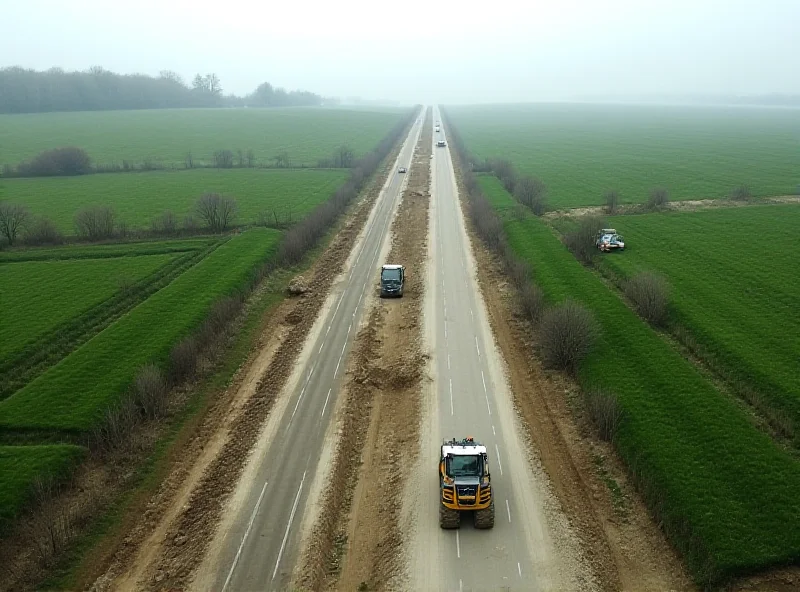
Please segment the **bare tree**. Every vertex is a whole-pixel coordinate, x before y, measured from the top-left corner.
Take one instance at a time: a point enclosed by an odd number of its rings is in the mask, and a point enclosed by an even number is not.
[[[540,326],[540,333],[545,363],[548,367],[560,369],[575,373],[581,362],[589,352],[596,336],[596,324],[590,312],[572,300],[568,300],[546,311],[543,315]]]
[[[591,215],[585,215],[580,218],[577,227],[566,234],[564,240],[567,247],[575,256],[579,260],[585,263],[590,263],[594,258],[597,253],[596,242],[598,231],[603,228],[606,224],[602,217]]]
[[[252,149],[248,149],[246,155],[247,164],[248,168],[253,168],[255,164],[255,157],[254,152]]]
[[[750,188],[746,185],[740,185],[733,189],[730,195],[730,199],[736,201],[748,201],[753,197]]]
[[[339,167],[344,168],[348,168],[352,167],[354,162],[355,158],[353,150],[346,145],[343,145],[338,148],[336,155],[337,163]]]
[[[669,285],[665,278],[652,272],[643,271],[633,276],[624,284],[624,291],[627,297],[631,300],[640,316],[653,325],[658,326],[664,325],[668,319],[669,307]]]
[[[237,149],[237,157],[238,165],[240,168],[244,168],[245,158],[243,151],[241,149]]]
[[[232,168],[234,161],[234,156],[232,151],[228,150],[221,150],[215,152],[213,156],[215,165],[218,168]]]
[[[542,215],[545,212],[546,206],[545,196],[546,192],[546,186],[540,179],[533,177],[523,177],[516,182],[514,188],[514,196],[522,203],[528,207],[538,216]]]
[[[288,168],[290,165],[290,161],[289,156],[287,152],[283,151],[274,157],[275,163],[276,168]]]
[[[115,214],[112,208],[108,206],[92,206],[79,211],[75,218],[75,225],[78,236],[93,241],[112,237],[114,233]]]
[[[23,229],[30,219],[30,213],[27,208],[21,205],[4,202],[0,204],[0,234],[5,237],[10,245],[14,244],[21,229]]]
[[[666,207],[669,202],[669,196],[668,191],[664,188],[657,188],[652,190],[647,205],[648,209],[657,210]]]
[[[221,232],[227,229],[234,219],[237,211],[237,205],[234,199],[215,193],[206,193],[196,201],[196,210],[200,218],[204,220],[206,224],[212,232],[217,233]]]
[[[186,155],[185,160],[185,168],[189,169],[193,169],[194,167],[193,155],[192,154],[190,150]]]
[[[37,218],[25,227],[25,242],[31,245],[54,244],[62,244],[64,241],[64,236],[52,221],[43,216]]]
[[[618,191],[614,190],[610,190],[605,193],[606,213],[611,214],[615,213],[619,205],[620,197]]]

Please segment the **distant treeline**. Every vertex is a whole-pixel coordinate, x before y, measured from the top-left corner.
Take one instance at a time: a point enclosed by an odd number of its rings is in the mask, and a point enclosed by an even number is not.
[[[162,71],[157,77],[141,74],[120,75],[98,67],[82,72],[67,72],[57,67],[43,72],[18,67],[0,68],[0,113],[30,113],[43,112],[207,107],[243,107],[312,106],[335,103],[335,99],[327,99],[309,91],[290,91],[274,87],[268,82],[263,83],[247,96],[224,95],[220,80],[216,74],[196,75],[191,84],[185,83],[179,75],[171,71]]]

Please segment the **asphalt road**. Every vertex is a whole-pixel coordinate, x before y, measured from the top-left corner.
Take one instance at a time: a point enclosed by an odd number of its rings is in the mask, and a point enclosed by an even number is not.
[[[429,284],[428,289],[433,302],[427,307],[426,332],[432,341],[432,372],[434,383],[432,433],[424,461],[430,477],[423,490],[423,508],[420,512],[421,529],[425,531],[414,569],[418,570],[416,585],[432,590],[533,590],[554,588],[552,545],[546,532],[543,509],[536,493],[505,380],[502,360],[496,348],[478,284],[457,192],[449,148],[435,147],[436,140],[447,138],[444,125],[441,132],[434,133]],[[463,514],[460,530],[443,530],[438,527],[438,483],[434,478],[441,440],[471,436],[487,447],[495,499],[495,527],[490,530],[475,530],[469,513]],[[434,122],[442,122],[438,109],[434,109]]]
[[[406,175],[396,173],[399,166],[409,167],[423,120],[419,118],[412,128],[367,224],[367,229],[354,248],[356,255],[352,266],[337,283],[331,307],[323,311],[316,323],[321,323],[307,363],[302,369],[297,386],[289,399],[271,442],[258,448],[239,487],[246,488],[242,503],[233,504],[235,515],[225,518],[226,530],[220,534],[221,541],[194,583],[195,589],[221,591],[253,591],[284,590],[288,588],[300,541],[300,524],[319,462],[326,432],[330,424],[350,348],[354,340],[366,300],[364,296],[377,285],[380,267],[383,263],[378,257],[390,229],[392,216],[404,188]]]

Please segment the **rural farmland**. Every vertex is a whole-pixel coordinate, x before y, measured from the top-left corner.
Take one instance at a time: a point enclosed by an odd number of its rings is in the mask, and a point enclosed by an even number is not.
[[[494,207],[503,214],[505,231],[513,251],[529,265],[534,279],[551,304],[572,298],[592,312],[598,324],[598,341],[579,373],[579,381],[584,388],[604,390],[616,397],[625,416],[615,437],[615,445],[630,468],[635,468],[637,486],[699,582],[709,583],[769,566],[795,561],[800,555],[800,507],[792,502],[800,488],[800,467],[793,457],[755,427],[741,407],[729,399],[622,302],[621,298],[590,271],[583,267],[559,240],[556,232],[531,214],[512,216],[513,200],[496,179],[484,175],[479,183]]]
[[[364,111],[340,109],[281,108],[277,109],[187,109],[0,115],[0,129],[4,129],[3,142],[0,146],[0,166],[13,165],[36,156],[39,152],[61,146],[77,146],[85,149],[96,163],[122,165],[124,160],[136,165],[148,162],[169,168],[185,168],[187,154],[191,153],[196,165],[211,164],[214,152],[221,150],[242,151],[253,150],[257,166],[275,166],[275,156],[286,152],[291,166],[315,167],[320,159],[330,158],[341,145],[349,145],[357,158],[370,151],[403,114],[403,110]]]
[[[502,158],[510,160],[520,173],[540,178],[547,185],[549,206],[556,209],[603,204],[603,195],[610,190],[619,190],[622,203],[646,202],[651,189],[665,187],[673,200],[705,199],[727,197],[736,186],[747,185],[755,196],[795,195],[800,185],[800,151],[797,144],[800,131],[800,111],[779,109],[682,107],[621,105],[542,104],[538,105],[454,106],[446,108],[449,119],[456,127],[471,153],[479,159]]]
[[[178,225],[182,225],[187,217],[194,217],[197,224],[202,224],[195,210],[196,200],[205,193],[218,193],[233,198],[237,204],[236,221],[241,224],[256,224],[263,215],[262,223],[288,226],[299,220],[328,197],[346,178],[345,170],[324,170],[199,169],[187,171],[161,171],[88,175],[69,177],[9,179],[4,183],[7,200],[26,205],[34,215],[47,215],[65,235],[75,234],[75,215],[84,208],[94,206],[110,206],[117,218],[133,230],[149,230],[152,221],[168,210],[175,215]]]

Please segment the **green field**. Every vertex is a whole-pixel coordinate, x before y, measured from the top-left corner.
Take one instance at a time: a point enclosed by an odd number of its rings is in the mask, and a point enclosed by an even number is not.
[[[621,455],[635,472],[648,502],[657,511],[672,542],[682,552],[693,575],[702,583],[771,566],[800,561],[800,464],[754,426],[742,408],[714,388],[691,364],[634,314],[604,282],[576,261],[546,224],[530,215],[521,220],[506,214],[505,228],[513,250],[532,266],[535,279],[552,303],[571,298],[582,303],[593,312],[600,326],[599,341],[581,369],[580,380],[585,387],[599,387],[616,394],[626,416],[614,441]],[[479,181],[493,203],[510,209],[514,203],[496,179],[485,176]]]
[[[625,237],[628,245],[624,257],[602,257],[603,265],[624,277],[644,269],[660,271],[671,283],[675,320],[690,330],[692,337],[732,376],[749,384],[773,407],[789,417],[800,428],[800,274],[796,272],[800,253],[797,230],[800,225],[800,205],[779,205],[660,215],[621,216],[608,219]]]
[[[241,286],[256,265],[266,260],[275,250],[281,235],[279,231],[264,229],[253,229],[232,238],[164,288],[143,302],[23,388],[0,403],[0,431],[53,430],[80,434],[91,428],[109,405],[115,401],[131,381],[137,369],[148,362],[163,362],[173,345],[201,322],[213,302]]]
[[[188,171],[104,174],[75,177],[8,179],[4,183],[5,198],[10,202],[24,204],[34,213],[49,216],[65,234],[74,234],[74,217],[80,209],[93,205],[108,205],[113,207],[119,219],[128,224],[129,228],[149,228],[152,218],[168,210],[177,215],[179,225],[186,214],[193,214],[198,224],[202,224],[193,211],[196,200],[205,192],[218,192],[235,198],[238,205],[238,223],[255,223],[259,212],[276,212],[282,217],[290,213],[295,221],[329,198],[333,191],[343,183],[347,176],[344,170],[318,170],[200,169]]]
[[[45,445],[41,446],[0,446],[0,532],[4,531],[26,502],[34,482],[38,478],[51,478],[56,479],[65,477],[85,454],[86,450],[78,446],[64,445]]]
[[[202,250],[220,238],[198,237],[194,238],[153,241],[146,240],[121,242],[102,244],[83,244],[67,246],[36,248],[28,248],[4,251],[0,251],[0,263],[11,262],[54,260],[95,259],[179,253]]]
[[[447,114],[471,152],[479,158],[506,158],[512,161],[520,173],[538,176],[548,186],[549,206],[559,208],[603,204],[603,194],[610,189],[619,190],[623,202],[636,203],[646,201],[651,188],[665,186],[674,200],[727,197],[734,187],[746,183],[757,196],[794,194],[800,186],[800,110],[776,109],[543,104],[448,107]]]
[[[340,145],[349,145],[358,157],[372,150],[406,112],[400,109],[379,111],[313,108],[270,108],[266,109],[197,109],[121,111],[0,115],[0,129],[4,131],[0,148],[0,165],[17,163],[30,158],[44,150],[71,145],[85,149],[96,163],[121,164],[124,159],[138,164],[148,160],[168,166],[183,166],[186,153],[191,152],[196,163],[209,163],[215,151],[226,149],[246,151],[252,149],[259,164],[273,163],[275,155],[286,151],[293,166],[316,166],[318,159],[330,157]]]
[[[146,256],[91,259],[40,261],[0,264],[0,297],[5,311],[13,311],[13,315],[5,312],[0,328],[0,363],[7,356],[64,322],[112,296],[126,283],[135,282],[153,273],[177,256],[163,254]]]

